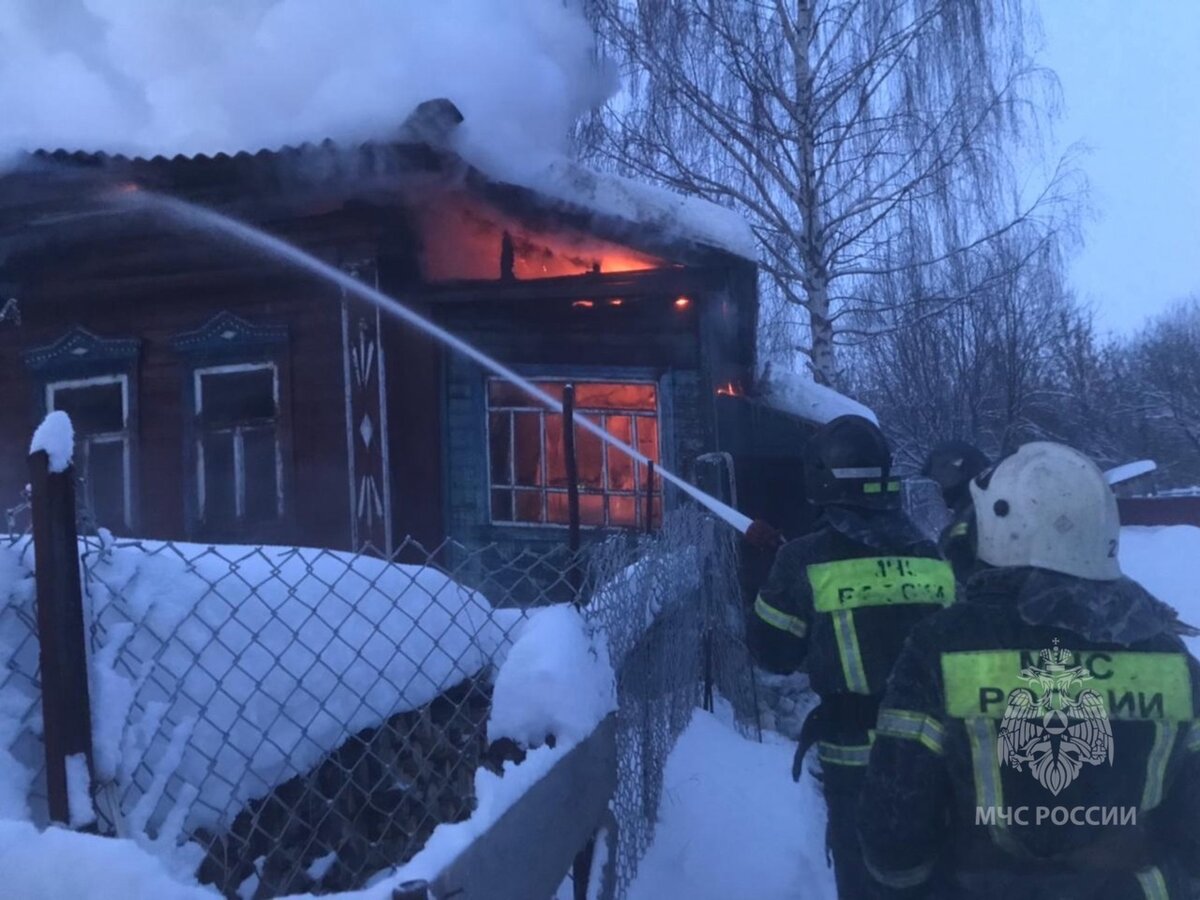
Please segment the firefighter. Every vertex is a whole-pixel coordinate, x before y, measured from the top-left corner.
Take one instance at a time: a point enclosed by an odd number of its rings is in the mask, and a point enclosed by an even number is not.
[[[1101,471],[1085,455],[1059,444],[1037,442],[1025,446],[973,480],[967,526],[978,563],[961,601],[916,626],[895,667],[881,708],[858,817],[866,865],[881,883],[921,898],[1035,898],[1115,900],[1189,898],[1188,878],[1200,873],[1200,670],[1179,637],[1196,631],[1180,623],[1174,611],[1122,574],[1117,557],[1119,526],[1116,500]]]
[[[939,444],[932,449],[921,474],[935,481],[939,486],[943,500],[951,515],[951,521],[943,530],[939,539],[939,547],[943,556],[950,562],[960,580],[965,578],[973,561],[973,552],[966,540],[968,530],[964,515],[970,504],[969,486],[972,479],[989,466],[988,458],[978,448],[964,441],[950,440]]]
[[[869,753],[876,713],[885,682],[908,631],[915,623],[954,600],[955,582],[949,566],[938,557],[937,549],[901,511],[900,482],[891,475],[891,452],[879,427],[859,416],[840,416],[821,428],[807,443],[804,460],[805,494],[822,512],[815,532],[783,545],[754,605],[757,617],[793,644],[793,658],[802,660],[820,702],[804,723],[792,775],[798,780],[806,752],[816,742],[828,812],[827,849],[831,855],[840,897],[867,898],[882,894],[862,865],[855,825],[856,800]]]

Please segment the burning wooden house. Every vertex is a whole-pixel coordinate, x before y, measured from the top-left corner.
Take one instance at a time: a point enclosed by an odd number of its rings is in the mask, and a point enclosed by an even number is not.
[[[228,237],[120,194],[152,191],[221,211],[279,236],[392,296],[558,396],[567,382],[577,385],[577,408],[656,461],[686,475],[707,455],[735,449],[742,464],[765,454],[793,465],[805,422],[748,414],[739,396],[754,372],[758,306],[753,241],[745,224],[720,208],[565,165],[521,184],[483,173],[447,149],[446,136],[461,117],[449,103],[423,104],[399,140],[347,149],[328,143],[249,154],[140,159],[60,151],[35,153],[0,179],[0,498],[16,498],[25,480],[26,435],[47,410],[67,410],[77,429],[76,463],[88,509],[112,532],[162,538],[395,550],[408,536],[431,548],[449,537],[468,544],[561,541],[568,511],[561,419],[463,357],[345,292]],[[577,452],[581,521],[589,529],[641,528],[660,513],[659,488],[637,464],[580,433]],[[779,491],[761,488],[738,502],[752,514]],[[744,429],[786,436],[771,450]]]

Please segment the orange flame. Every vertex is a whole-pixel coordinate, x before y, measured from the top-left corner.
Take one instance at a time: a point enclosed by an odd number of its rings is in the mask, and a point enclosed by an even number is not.
[[[742,396],[744,392],[739,385],[732,381],[726,383],[717,387],[717,395],[735,397]]]

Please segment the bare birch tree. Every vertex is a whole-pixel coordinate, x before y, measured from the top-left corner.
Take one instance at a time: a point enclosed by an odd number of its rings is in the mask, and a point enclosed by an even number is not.
[[[1066,288],[1056,240],[1025,224],[994,240],[971,261],[980,270],[944,273],[950,283],[928,285],[917,269],[892,289],[910,301],[885,314],[872,313],[875,335],[848,352],[856,362],[849,386],[875,409],[896,444],[900,461],[911,468],[919,467],[932,445],[951,437],[975,443],[993,458],[1033,439],[1061,440],[1079,446],[1103,461],[1123,461],[1108,418],[1112,403],[1099,403],[1110,383],[1109,370],[1094,338],[1089,313],[1079,308]],[[941,309],[941,297],[962,291],[958,281],[975,285],[974,301]]]
[[[914,269],[949,267],[981,271],[967,260],[977,248],[1043,212],[1060,195],[1063,173],[1057,170],[1039,190],[1017,189],[1010,158],[1036,130],[1053,94],[1053,78],[1035,68],[1025,45],[1030,26],[1020,0],[589,0],[602,51],[621,66],[626,88],[580,129],[582,149],[624,171],[736,207],[749,218],[759,238],[766,291],[783,301],[776,324],[800,324],[808,340],[785,328],[787,349],[804,353],[817,380],[838,383],[837,337],[844,327],[883,306],[877,282]],[[911,222],[922,223],[922,240],[900,239]],[[968,283],[960,296],[946,298],[943,307],[970,300],[974,288]]]
[[[1177,486],[1200,486],[1200,296],[1179,303],[1149,324],[1142,332],[1126,342],[1120,350],[1113,378],[1118,384],[1119,408],[1137,434],[1147,454],[1156,458],[1162,470],[1157,482]]]

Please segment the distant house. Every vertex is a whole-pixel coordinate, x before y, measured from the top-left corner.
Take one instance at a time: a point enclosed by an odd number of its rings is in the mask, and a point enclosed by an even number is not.
[[[568,381],[577,385],[579,409],[663,465],[694,475],[697,459],[734,448],[744,458],[797,457],[806,422],[761,408],[751,422],[738,395],[753,377],[758,313],[753,239],[743,223],[721,208],[563,164],[522,185],[491,177],[444,148],[444,134],[458,119],[452,106],[426,103],[401,140],[346,149],[328,142],[249,154],[142,159],[88,153],[38,152],[0,178],[0,305],[13,298],[0,324],[0,507],[15,499],[25,479],[27,435],[46,410],[66,409],[78,430],[76,462],[87,504],[98,522],[116,532],[161,538],[394,549],[409,536],[431,547],[450,537],[464,543],[561,541],[567,515],[561,420],[468,361],[333,286],[230,240],[157,213],[110,202],[114,190],[134,186],[216,208],[285,238],[407,304],[557,394]],[[582,521],[591,529],[645,527],[647,473],[585,434],[578,447]],[[770,486],[738,499],[743,507],[770,504]],[[762,452],[754,435],[765,428],[778,446]]]

